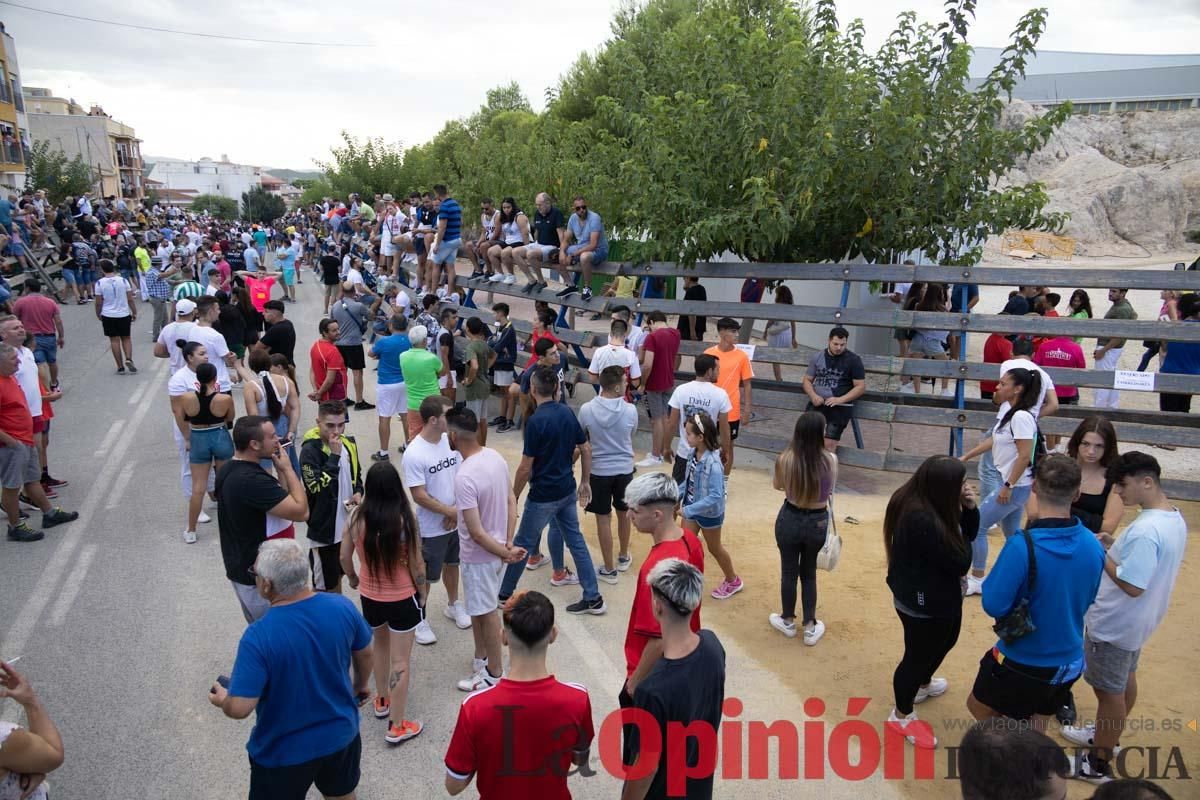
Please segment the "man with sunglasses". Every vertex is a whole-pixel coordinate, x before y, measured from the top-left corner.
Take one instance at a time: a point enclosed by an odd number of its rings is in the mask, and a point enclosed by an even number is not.
[[[582,274],[582,299],[589,300],[593,297],[590,285],[593,266],[602,263],[607,257],[608,245],[600,215],[589,209],[585,198],[578,196],[573,201],[573,213],[567,223],[567,231],[564,241],[565,247],[560,250],[559,262],[561,267],[579,266]],[[559,269],[560,273],[567,286],[557,294],[564,299],[579,290],[568,273],[575,270]]]
[[[543,192],[536,195],[535,200],[536,209],[532,223],[532,233],[534,241],[514,251],[514,258],[518,264],[524,263],[528,265],[527,275],[532,281],[525,289],[524,293],[531,293],[536,289],[545,288],[546,284],[542,269],[543,264],[553,261],[557,253],[565,248],[566,221],[560,209],[554,206],[549,195]]]

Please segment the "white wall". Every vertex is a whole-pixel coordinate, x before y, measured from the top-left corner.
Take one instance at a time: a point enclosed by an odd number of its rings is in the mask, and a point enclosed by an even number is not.
[[[177,190],[194,190],[198,194],[217,194],[240,202],[242,194],[262,184],[258,168],[251,166],[208,161],[193,162],[171,161],[156,161],[149,176],[152,180],[159,181],[167,188]]]

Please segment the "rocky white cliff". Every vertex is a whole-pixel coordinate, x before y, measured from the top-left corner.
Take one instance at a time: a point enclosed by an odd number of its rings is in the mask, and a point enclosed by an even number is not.
[[[1040,180],[1051,198],[1049,209],[1072,214],[1064,233],[1077,239],[1076,255],[1096,256],[1141,256],[1186,248],[1185,233],[1200,230],[1200,109],[1167,112],[1153,111],[1075,116],[1068,120],[1042,149],[1009,173],[1004,180],[1014,185]],[[1015,99],[1004,112],[1004,124],[1017,125],[1042,110]]]

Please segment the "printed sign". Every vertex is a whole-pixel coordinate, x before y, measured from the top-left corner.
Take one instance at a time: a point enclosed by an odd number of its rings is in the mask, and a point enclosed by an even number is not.
[[[736,344],[735,347],[745,353],[752,362],[755,354],[756,346],[752,344]]]
[[[1142,372],[1126,370],[1116,370],[1114,374],[1113,388],[1118,389],[1124,389],[1136,391],[1154,391],[1155,377],[1155,372]]]

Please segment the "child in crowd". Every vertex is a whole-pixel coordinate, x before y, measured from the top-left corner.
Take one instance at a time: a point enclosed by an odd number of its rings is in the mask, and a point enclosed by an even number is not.
[[[789,321],[776,320],[767,324],[765,331],[767,346],[774,348],[797,348],[795,322]],[[775,303],[793,305],[793,296],[789,288],[785,286],[779,286],[775,291]],[[782,380],[781,364],[773,364],[774,378],[777,382]]]
[[[725,514],[725,484],[718,437],[718,427],[712,417],[699,411],[685,421],[685,432],[687,444],[694,449],[687,463],[684,482],[680,485],[681,513],[684,529],[702,534],[710,554],[716,559],[724,574],[724,580],[710,595],[716,599],[727,599],[744,589],[744,582],[736,575],[731,557],[722,545],[720,536]]]

